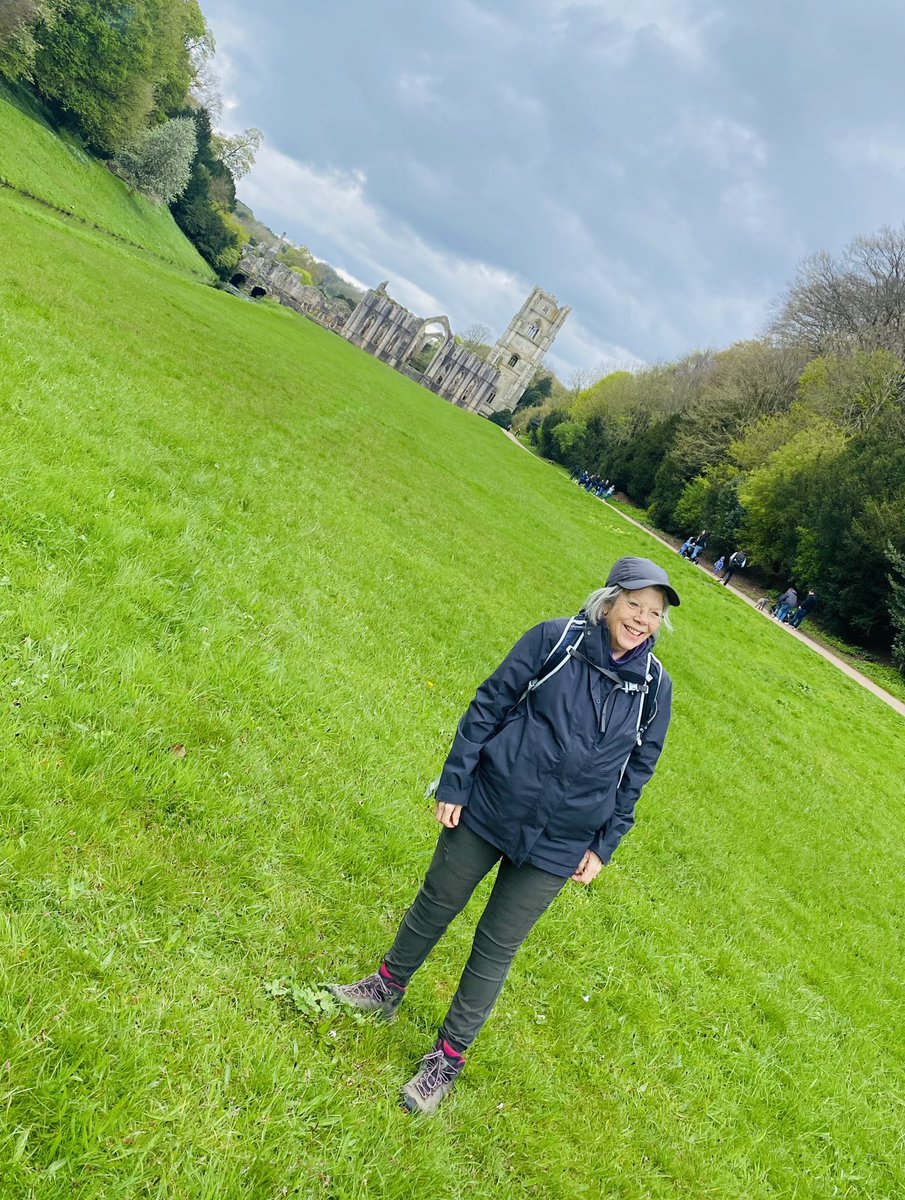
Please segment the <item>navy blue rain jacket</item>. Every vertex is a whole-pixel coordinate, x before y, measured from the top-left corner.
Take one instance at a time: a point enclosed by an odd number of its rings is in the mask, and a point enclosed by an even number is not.
[[[625,690],[625,683],[645,683],[651,641],[612,671],[609,656],[609,632],[605,624],[588,627],[578,652],[559,670],[522,698],[529,683],[541,674],[545,661],[565,630],[567,618],[537,624],[519,640],[502,664],[480,687],[462,719],[435,793],[438,801],[463,806],[461,821],[518,865],[528,862],[555,875],[570,876],[590,848],[606,863],[633,824],[636,803],[660,756],[671,716],[672,682],[663,668],[652,666],[652,674],[663,671],[656,697],[656,708],[640,747],[636,738],[643,693]],[[547,666],[552,667],[560,657],[559,650]]]

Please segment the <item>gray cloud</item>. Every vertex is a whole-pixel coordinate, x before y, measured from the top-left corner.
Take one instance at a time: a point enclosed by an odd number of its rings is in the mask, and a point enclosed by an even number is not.
[[[822,247],[837,250],[854,236],[902,219],[904,84],[898,61],[905,11],[877,0],[853,6],[808,0],[792,9],[773,0],[756,7],[688,0],[450,0],[443,6],[349,0],[341,7],[276,0],[251,12],[235,0],[205,0],[229,102],[224,123],[262,127],[267,145],[240,192],[263,218],[361,281],[389,278],[393,294],[420,311],[445,311],[459,328],[477,321],[501,331],[532,285],[539,282],[575,309],[554,349],[556,369],[650,361],[755,335],[801,256]]]

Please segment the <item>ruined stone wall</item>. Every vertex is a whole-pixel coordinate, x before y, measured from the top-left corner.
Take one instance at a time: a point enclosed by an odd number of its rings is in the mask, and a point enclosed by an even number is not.
[[[398,367],[418,348],[416,342],[423,325],[422,320],[391,299],[386,293],[384,284],[380,288],[369,290],[347,320],[343,332],[350,341],[393,367]]]
[[[468,349],[451,339],[440,349],[424,372],[423,384],[448,400],[460,406],[487,415],[498,407],[495,403],[499,377],[499,371]]]
[[[342,301],[331,301],[317,288],[306,284],[298,274],[283,264],[278,262],[271,253],[257,254],[248,246],[234,273],[245,275],[248,281],[248,289],[255,286],[263,288],[281,303],[336,331],[341,330],[349,317],[347,306]]]

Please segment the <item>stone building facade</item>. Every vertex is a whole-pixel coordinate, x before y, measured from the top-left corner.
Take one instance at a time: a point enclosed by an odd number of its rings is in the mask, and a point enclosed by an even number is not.
[[[389,297],[386,281],[377,288],[369,290],[346,322],[343,333],[346,338],[389,365],[408,374],[439,395],[460,406],[488,415],[499,407],[495,402],[499,372],[470,350],[456,342],[446,316],[420,318]],[[426,343],[435,343],[439,346],[424,372],[415,371],[409,361],[422,351]]]
[[[348,307],[342,301],[329,299],[317,288],[306,284],[299,275],[284,264],[277,261],[275,248],[259,253],[252,246],[247,246],[230,282],[241,290],[249,292],[252,296],[271,295],[281,303],[305,315],[328,328],[339,332],[347,321],[349,314]]]
[[[496,407],[514,409],[519,399],[543,363],[544,354],[549,349],[571,310],[568,306],[559,307],[555,297],[536,286],[488,356],[488,364],[496,367],[499,372]]]

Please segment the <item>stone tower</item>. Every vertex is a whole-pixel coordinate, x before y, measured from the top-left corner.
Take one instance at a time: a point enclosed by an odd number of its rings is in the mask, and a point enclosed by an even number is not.
[[[542,363],[544,354],[552,344],[570,311],[571,307],[559,307],[555,297],[536,286],[488,356],[487,363],[498,368],[500,379],[492,404],[493,410],[514,409],[521,395]]]

